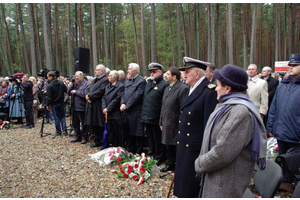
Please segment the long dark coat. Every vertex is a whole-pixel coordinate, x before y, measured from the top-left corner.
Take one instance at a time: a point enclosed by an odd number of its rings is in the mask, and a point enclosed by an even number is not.
[[[111,83],[107,85],[104,95],[102,99],[102,108],[105,109],[106,107],[108,115],[108,119],[119,119],[121,116],[120,106],[121,98],[124,94],[124,90],[125,86],[119,81],[117,81],[114,86]]]
[[[162,135],[162,143],[166,145],[176,145],[176,140],[178,133],[178,122],[180,113],[180,109],[189,89],[188,85],[187,85],[180,81],[177,81],[172,87],[168,86],[165,90],[164,95],[162,100],[162,104],[160,117],[160,121],[159,125],[163,126]]]
[[[15,85],[11,85],[11,94],[9,95],[15,94],[15,97],[11,98],[10,96],[10,102],[9,117],[25,117],[24,99],[23,98],[24,93],[19,86]]]
[[[99,78],[95,78],[90,85],[90,87],[86,90],[92,103],[86,103],[85,120],[85,124],[87,125],[104,127],[105,119],[105,117],[102,111],[102,98],[104,94],[105,90],[106,87],[109,82],[108,83],[108,78],[104,75]]]
[[[153,83],[153,80],[149,80],[146,84],[144,93],[142,110],[141,119],[142,123],[154,124],[158,125],[159,124],[161,105],[162,107],[162,100],[165,90],[165,88],[169,85],[163,78],[163,76],[161,76],[156,79],[156,84]]]
[[[125,104],[126,106],[126,116],[127,130],[129,135],[134,136],[138,136],[142,137],[143,135],[143,127],[141,121],[141,112],[143,100],[143,95],[145,87],[146,82],[144,78],[139,75],[132,81],[130,80],[125,81],[125,89],[123,97],[121,99],[121,104]]]
[[[213,112],[216,105],[218,103],[217,98],[217,94],[215,90],[215,84],[213,87],[206,77],[196,89],[192,92],[190,96],[186,96],[180,111],[178,133],[177,137],[176,158],[175,176],[174,187],[174,195],[180,198],[194,198],[198,197],[199,192],[200,188],[200,177],[196,177],[196,173],[194,167],[194,162],[199,155],[202,144],[203,134],[205,127],[207,121],[211,113]]]

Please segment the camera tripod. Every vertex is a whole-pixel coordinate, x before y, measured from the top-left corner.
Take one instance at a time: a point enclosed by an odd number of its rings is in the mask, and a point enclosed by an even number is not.
[[[44,106],[43,113],[42,126],[41,124],[40,135],[41,137],[45,137],[49,135],[54,135],[53,138],[53,139],[58,135],[60,134],[45,133],[43,132],[45,119],[46,115],[46,110],[47,112],[46,108],[47,110],[46,106]]]

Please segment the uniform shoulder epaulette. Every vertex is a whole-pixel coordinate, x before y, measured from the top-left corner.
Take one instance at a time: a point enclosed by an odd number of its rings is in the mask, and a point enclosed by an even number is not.
[[[206,86],[210,89],[214,89],[216,86],[216,84],[211,83]]]

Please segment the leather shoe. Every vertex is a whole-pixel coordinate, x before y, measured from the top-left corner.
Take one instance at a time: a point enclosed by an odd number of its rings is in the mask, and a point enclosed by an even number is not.
[[[94,144],[89,147],[95,148],[93,147],[100,147],[102,145]]]
[[[30,126],[30,124],[26,124],[25,126]]]
[[[159,170],[162,172],[172,171],[175,170],[175,165],[166,165],[166,167]]]
[[[34,125],[30,125],[26,128],[29,129],[30,129],[34,127]]]
[[[83,140],[82,139],[81,144],[86,144],[87,142],[87,140]]]
[[[75,139],[70,140],[70,142],[81,142],[81,139],[77,138],[73,138]]]

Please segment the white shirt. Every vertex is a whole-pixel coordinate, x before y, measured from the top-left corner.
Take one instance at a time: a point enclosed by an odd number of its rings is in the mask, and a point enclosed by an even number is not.
[[[201,85],[199,84],[204,80],[205,76],[204,76],[200,78],[193,87],[191,85],[190,88],[189,95],[188,96],[190,96],[190,94],[199,86],[197,85]]]

